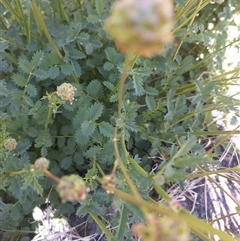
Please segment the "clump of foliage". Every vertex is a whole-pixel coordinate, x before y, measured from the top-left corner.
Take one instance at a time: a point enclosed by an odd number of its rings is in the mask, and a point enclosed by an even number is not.
[[[89,214],[89,219],[94,219],[109,240],[138,240],[128,228],[128,224],[146,221],[160,227],[159,218],[150,213],[158,213],[171,223],[182,223],[192,232],[203,239],[208,241],[207,232],[211,235],[217,234],[223,240],[235,240],[230,236],[217,230],[180,208],[176,210],[170,203],[170,198],[164,189],[164,185],[174,182],[182,183],[186,178],[195,178],[189,173],[200,164],[207,172],[208,164],[213,163],[212,157],[219,155],[217,146],[224,143],[231,133],[217,130],[212,120],[211,111],[218,110],[223,112],[236,111],[237,100],[223,95],[227,84],[236,78],[239,68],[229,72],[224,72],[221,65],[226,47],[227,36],[224,31],[225,24],[234,24],[231,18],[239,7],[239,1],[226,1],[220,5],[211,1],[174,0],[174,27],[170,33],[175,36],[174,41],[164,43],[165,52],[150,59],[138,56],[137,49],[131,49],[130,53],[124,44],[123,50],[127,57],[116,49],[114,42],[105,30],[104,23],[111,13],[112,0],[74,1],[2,0],[0,9],[1,13],[1,64],[2,78],[0,83],[1,105],[0,123],[1,127],[0,143],[1,147],[0,174],[0,215],[1,229],[6,237],[21,236],[21,240],[27,240],[26,234],[34,232],[34,225],[30,225],[28,221],[35,206],[41,206],[48,200],[58,214],[69,214],[75,210],[71,202],[62,203],[52,180],[59,183],[57,190],[61,192],[65,202],[79,200],[81,204],[77,211],[77,215],[82,216]],[[208,151],[204,147],[207,135],[220,135]],[[153,190],[164,198],[167,204],[160,204],[152,199]],[[152,57],[152,53],[143,51],[140,55]],[[44,163],[34,163],[39,157],[44,158]],[[71,196],[64,192],[73,185]],[[105,226],[118,227],[110,232]],[[83,191],[76,198],[76,188]],[[108,209],[114,210],[109,220]],[[232,116],[232,123],[236,122],[236,116]],[[239,39],[227,45],[235,45]],[[63,177],[76,173],[68,179]],[[108,193],[98,185],[102,184]],[[61,176],[65,182],[61,185]],[[148,226],[142,225],[148,230]]]

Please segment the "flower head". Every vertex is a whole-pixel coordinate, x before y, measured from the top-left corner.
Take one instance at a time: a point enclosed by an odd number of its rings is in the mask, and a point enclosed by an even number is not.
[[[109,175],[105,175],[103,178],[103,186],[107,191],[107,193],[114,193],[114,189],[116,184],[116,176],[113,174]]]
[[[6,149],[10,151],[15,149],[17,145],[17,143],[15,139],[13,138],[8,138],[4,141],[4,145],[5,149]]]
[[[49,160],[43,157],[39,158],[35,161],[33,168],[34,166],[34,169],[41,171],[45,170],[43,169],[48,169],[50,162]]]
[[[171,1],[165,0],[123,0],[119,1],[116,1],[112,9],[112,13],[105,23],[105,27],[108,32],[115,40],[117,46],[121,52],[125,53],[130,51],[139,54],[140,56],[151,57],[164,51],[166,44],[172,41],[172,36],[171,32],[173,25],[173,5]]]
[[[69,100],[71,104],[72,104],[72,103],[74,99],[76,88],[72,85],[69,83],[65,83],[61,84],[61,85],[57,87],[57,95],[63,100],[65,100],[63,101]]]
[[[142,241],[160,241],[158,240],[165,241],[188,241],[190,240],[189,236],[189,232],[188,228],[185,223],[178,221],[173,218],[165,216],[166,217],[159,217],[155,215],[151,214],[150,214],[146,217],[147,219],[147,225],[146,225],[142,223],[138,223],[133,225],[133,231],[136,236],[141,238]]]
[[[76,175],[71,175],[69,176],[63,176],[60,180],[59,184],[58,184],[56,189],[60,196],[62,200],[62,202],[71,201],[77,201],[84,200],[89,190],[86,186],[83,180],[80,176]]]

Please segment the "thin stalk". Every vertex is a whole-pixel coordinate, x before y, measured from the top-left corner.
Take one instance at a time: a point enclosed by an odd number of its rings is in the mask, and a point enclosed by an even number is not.
[[[64,17],[65,19],[66,20],[69,25],[69,22],[70,24],[69,19],[62,5],[62,2],[59,0],[57,0],[58,8],[59,8],[60,18],[63,20]]]
[[[202,0],[200,0],[198,5],[195,11],[193,12],[195,13],[192,19],[191,20],[189,26],[188,24],[188,28],[191,26],[198,12],[199,12],[200,6],[202,4]],[[182,44],[183,44],[184,40],[182,40],[179,45],[173,58],[173,62],[174,61],[179,51]]]
[[[38,21],[44,32],[49,42],[61,60],[63,57],[58,49],[58,48],[52,38],[45,23],[41,13],[35,1],[36,0],[32,0],[32,6],[33,10],[37,17],[36,21]]]
[[[30,41],[31,43],[31,38],[30,29],[28,23],[28,22],[25,15],[23,11],[22,4],[20,1],[21,0],[17,0],[16,2],[19,10],[20,12],[21,17],[23,25],[25,29],[26,35],[29,43]]]
[[[105,234],[109,240],[113,241],[117,241],[110,231],[107,229],[105,224],[103,224],[103,223],[95,214],[95,213],[90,210],[88,210],[89,215],[91,216],[101,229]]]
[[[113,141],[116,158],[116,159],[112,173],[115,173],[117,166],[119,165],[124,176],[130,188],[134,195],[137,200],[141,200],[142,199],[138,191],[133,182],[129,176],[125,167],[122,161],[122,159],[119,152],[118,143],[118,129],[117,124],[114,130],[114,137]],[[118,117],[117,115],[118,120],[121,120],[122,104],[123,100],[123,96],[124,84],[126,79],[128,75],[128,69],[130,65],[132,57],[132,53],[128,53],[126,56],[123,68],[123,70],[119,84],[118,97]],[[125,145],[124,140],[125,139],[122,139],[122,146],[124,151],[125,149],[125,158],[127,154],[127,152]],[[142,207],[141,206],[142,212],[146,214],[146,210]]]
[[[220,186],[222,185],[219,185],[213,178],[212,179],[210,175],[206,175],[206,174],[202,168],[198,165],[197,164],[198,169],[200,169],[205,175],[206,176],[224,193],[238,206],[239,205],[237,201],[236,202],[235,198],[232,197],[229,193],[224,190],[225,189]]]
[[[14,5],[12,8],[12,4],[8,1],[10,0],[2,0],[3,5],[4,5],[9,12],[14,16],[14,19],[20,23],[22,23],[21,20],[20,16],[18,15],[17,11],[15,11]]]
[[[194,0],[191,4],[191,5],[187,6],[188,7],[184,9],[189,11],[188,12],[184,11],[181,15],[179,13],[178,16],[175,18],[178,19],[182,16],[184,15],[185,17],[188,13],[192,13],[191,12],[194,11],[190,16],[182,23],[175,28],[173,32],[174,33],[176,32],[184,26],[188,24],[188,22],[192,20],[194,17],[195,19],[196,14],[203,9],[206,5],[208,5],[210,1],[208,0],[205,2],[203,2],[201,6],[197,5],[198,12],[197,12],[193,9],[189,10],[190,8],[190,6],[194,4],[195,3],[197,2]]]
[[[130,63],[130,67],[133,68],[133,66],[134,66],[136,62],[139,57],[138,55],[134,55],[134,56]],[[108,97],[109,99],[110,97],[110,96],[118,90],[120,85],[120,81],[119,81],[115,88],[112,90]]]
[[[231,136],[231,135],[236,133],[236,130],[238,130],[240,126],[240,125],[238,126],[233,130],[229,132],[229,134],[224,137],[219,141],[215,144],[217,145],[215,145],[206,152],[206,155],[209,155],[211,152],[212,154],[212,152],[215,148],[223,143],[227,140],[228,140],[229,136]]]
[[[43,172],[44,174],[54,181],[54,182],[59,183],[61,179],[57,177],[50,172],[46,169],[44,169]]]
[[[220,174],[223,173],[228,173],[232,171],[236,171],[240,168],[237,165],[236,167],[223,169],[216,171],[211,171],[205,172],[203,169],[203,173],[194,174],[190,174],[185,178],[189,180],[194,179],[199,177],[203,177],[207,175],[207,176],[211,175],[216,174],[220,176],[222,176],[228,179],[228,177],[226,177],[223,175]],[[240,182],[239,180],[235,180],[233,181]]]

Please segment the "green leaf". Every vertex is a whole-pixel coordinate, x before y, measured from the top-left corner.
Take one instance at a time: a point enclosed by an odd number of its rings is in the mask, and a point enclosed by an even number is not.
[[[80,66],[78,62],[74,60],[71,61],[71,62],[73,69],[74,72],[77,77],[79,78],[81,74],[81,70]]]
[[[98,22],[99,22],[99,16],[91,14],[87,17],[87,21],[90,23],[93,23],[94,24]]]
[[[79,217],[84,217],[88,212],[88,208],[89,210],[88,204],[87,206],[84,202],[82,203],[81,204],[78,208],[76,212],[76,215]]]
[[[106,81],[103,82],[104,86],[106,86],[108,89],[113,90],[114,90],[115,86],[110,82]]]
[[[4,80],[0,80],[0,96],[4,97],[8,97],[9,92],[6,86],[6,82]],[[2,102],[2,99],[1,100]]]
[[[48,153],[47,147],[46,146],[42,146],[41,151],[41,155],[42,157],[46,157]]]
[[[195,136],[191,136],[181,147],[174,156],[174,159],[181,156],[185,155],[189,152],[187,151],[190,151],[192,147],[196,145],[196,138]]]
[[[84,159],[81,153],[82,152],[75,152],[73,156],[73,159],[76,164],[80,166],[84,164]]]
[[[111,71],[114,67],[114,65],[110,62],[105,62],[103,68],[107,71]]]
[[[16,221],[20,219],[20,215],[19,210],[17,206],[18,205],[12,205],[10,210],[12,211],[10,211],[11,219],[12,219]]]
[[[75,134],[75,139],[77,144],[85,148],[86,148],[86,146],[89,140],[89,136],[87,137],[84,136],[81,128],[78,128]]]
[[[15,148],[17,149],[15,149],[18,154],[21,154],[25,152],[30,148],[31,144],[29,140],[23,140],[19,143],[18,143],[17,147]]]
[[[177,4],[183,7],[185,6],[185,0],[174,0]]]
[[[148,94],[145,98],[145,99],[148,109],[153,110],[157,109],[156,108],[156,103],[153,97],[152,96],[148,96]]]
[[[40,194],[40,196],[43,192],[43,190],[41,186],[38,182],[36,178],[35,177],[33,182],[34,186],[34,190],[38,193],[36,194]]]
[[[148,95],[156,96],[160,93],[159,92],[156,88],[152,87],[149,87],[149,86],[145,88],[145,93]]]
[[[85,49],[87,55],[90,55],[92,53],[94,49],[92,44],[90,43],[86,43],[88,44],[84,45]]]
[[[100,82],[101,81],[94,79],[96,80],[92,80],[88,85],[86,89],[86,92],[91,96],[95,98],[99,91],[102,91],[102,86]]]
[[[138,75],[134,74],[132,75],[133,83],[136,95],[140,96],[143,95],[144,91],[142,77],[141,77]]]
[[[36,87],[33,85],[29,83],[26,87],[26,89],[25,89],[27,93],[30,97],[36,97],[37,93]]]
[[[39,51],[35,53],[32,58],[31,65],[35,67],[39,65],[42,61],[44,57],[44,55],[42,51]]]
[[[25,77],[18,73],[14,73],[12,76],[12,79],[15,84],[20,87],[24,87],[26,84],[27,83],[27,79]]]
[[[67,63],[64,63],[60,65],[61,71],[64,75],[68,76],[72,74],[73,69],[71,64]]]
[[[33,176],[32,173],[27,173],[27,175],[24,175],[24,181],[22,186],[21,189],[24,190],[29,186],[31,186],[33,180]]]
[[[125,204],[122,204],[121,210],[120,213],[119,211],[120,215],[117,231],[116,236],[117,240],[124,240],[124,236],[126,228],[127,228],[128,218],[128,211],[126,207],[125,208]]]
[[[70,57],[70,58],[75,59],[82,59],[86,57],[86,55],[78,50],[76,49],[71,49],[73,50],[69,50],[68,53]]]
[[[2,53],[7,49],[8,49],[9,46],[6,42],[0,41],[0,52]]]
[[[99,130],[101,134],[109,138],[112,138],[114,134],[114,127],[108,123],[104,121],[102,122],[100,122],[99,125]]]
[[[58,76],[60,72],[58,67],[56,66],[52,66],[54,67],[49,68],[48,73],[49,78],[54,79]]]
[[[46,55],[45,54],[44,62],[49,62],[51,66],[52,65],[56,65],[58,64],[62,61],[61,59],[55,51],[50,53]]]
[[[181,65],[179,69],[177,69],[176,74],[179,75],[180,75],[184,73],[191,68],[194,64],[194,60],[193,56],[189,55],[191,56],[187,56],[186,59],[185,57],[181,63]]]
[[[49,78],[48,77],[48,75],[47,71],[46,71],[42,69],[36,69],[33,71],[33,75],[37,77],[37,79],[42,80]]]
[[[94,123],[90,123],[90,122],[85,120],[81,125],[81,129],[82,133],[85,137],[87,137],[91,136],[94,132],[96,128],[96,124]]]
[[[30,62],[29,62],[25,59],[21,57],[20,57],[18,61],[18,66],[21,71],[26,74],[30,74],[33,70],[34,65],[33,67]]]
[[[101,115],[103,111],[103,105],[100,103],[96,103],[94,104],[89,108],[88,113],[88,120],[92,121],[96,121]]]
[[[100,152],[100,147],[98,146],[94,146],[90,148],[84,153],[84,156],[88,158],[92,158],[94,156],[98,155]]]
[[[101,0],[96,0],[95,5],[98,15],[101,15],[103,12],[105,4],[105,1]]]
[[[83,43],[87,43],[88,39],[89,41],[90,35],[89,34],[85,32],[81,32],[78,37],[78,43],[83,44]]]
[[[190,167],[194,166],[198,164],[200,164],[201,161],[203,161],[203,157],[193,156],[187,156],[185,157],[179,158],[175,160],[173,164],[174,166],[182,168],[186,167]]]
[[[72,161],[72,157],[70,156],[66,156],[65,158],[61,160],[60,164],[61,168],[66,170],[69,169],[70,165],[71,167]]]
[[[127,129],[128,129],[134,132],[138,132],[139,131],[139,127],[134,122],[130,120],[124,120],[124,124],[126,128]]]

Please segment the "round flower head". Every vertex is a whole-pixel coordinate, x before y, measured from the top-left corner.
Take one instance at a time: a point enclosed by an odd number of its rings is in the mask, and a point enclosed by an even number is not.
[[[39,158],[35,161],[34,166],[35,169],[41,171],[45,170],[43,169],[48,169],[50,162],[49,160],[43,157]]]
[[[105,21],[105,27],[108,32],[115,40],[116,44],[120,51],[124,53],[129,52],[133,52],[139,54],[139,56],[151,57],[164,51],[166,44],[172,41],[172,36],[171,32],[173,25],[173,5],[171,1],[165,0],[119,0],[114,4],[111,16]]]
[[[10,151],[15,149],[17,145],[17,143],[15,139],[13,138],[9,138],[4,141],[4,145],[5,149],[9,150]]]
[[[113,174],[109,175],[105,175],[103,178],[103,186],[106,190],[108,194],[109,193],[113,194],[114,193],[114,189],[116,185],[116,176]]]
[[[141,241],[160,241],[158,240],[165,241],[188,241],[190,240],[189,235],[189,230],[185,223],[172,219],[174,218],[168,217],[159,217],[152,214],[148,214],[147,219],[147,225],[140,223],[134,224],[132,229],[134,233],[137,237],[141,237]]]
[[[59,183],[56,189],[63,202],[70,201],[80,201],[85,199],[88,191],[90,190],[86,187],[84,182],[82,178],[77,175],[71,175],[69,176],[64,176],[61,178]]]
[[[65,100],[63,101],[69,100],[71,104],[72,104],[72,103],[74,99],[76,88],[72,85],[69,83],[65,83],[61,84],[61,85],[57,87],[57,95],[63,100]]]

